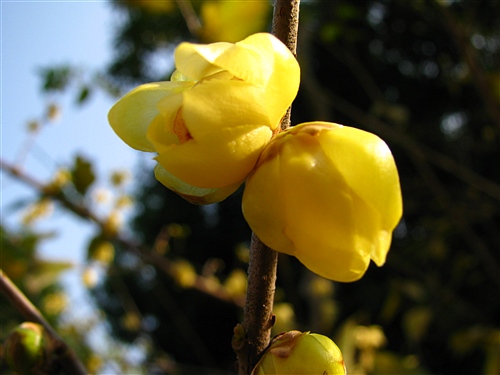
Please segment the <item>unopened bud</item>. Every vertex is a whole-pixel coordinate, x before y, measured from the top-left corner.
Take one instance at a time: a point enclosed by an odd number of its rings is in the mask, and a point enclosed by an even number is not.
[[[308,374],[333,375],[345,375],[346,371],[341,351],[330,338],[322,335],[306,332],[294,331],[290,331],[281,334],[275,337],[261,359],[253,370],[251,375],[272,375],[285,374],[289,375]]]
[[[40,369],[46,364],[50,351],[50,342],[46,335],[45,330],[41,325],[31,322],[24,322],[12,330],[6,340],[4,352],[5,358],[9,366],[14,370],[20,374],[31,374]]]

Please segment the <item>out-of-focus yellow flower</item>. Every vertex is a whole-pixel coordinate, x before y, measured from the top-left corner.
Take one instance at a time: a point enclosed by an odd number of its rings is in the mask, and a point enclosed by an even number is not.
[[[140,8],[146,11],[153,13],[171,13],[175,9],[176,5],[174,0],[123,0],[124,3],[130,6]]]
[[[312,374],[344,375],[346,372],[341,351],[331,339],[322,335],[307,332],[293,331],[289,331],[275,337],[259,362],[253,370],[251,375],[280,375],[285,374],[289,375]]]
[[[255,165],[260,153],[279,126],[280,120],[298,92],[300,73],[298,63],[287,47],[271,34],[259,33],[251,36],[238,43],[215,43],[206,45],[187,43],[180,44],[175,51],[176,70],[170,81],[142,85],[128,93],[111,108],[108,118],[113,129],[129,146],[144,151],[158,153],[155,175],[160,182],[193,203],[205,204],[223,200],[238,188]]]
[[[44,310],[46,314],[52,315],[56,315],[60,314],[64,310],[65,310],[68,304],[68,300],[66,295],[62,292],[58,292],[56,293],[52,293],[44,297],[42,304]]]
[[[313,122],[298,125],[276,136],[264,150],[255,169],[248,178],[243,198],[243,213],[252,230],[267,245],[277,251],[295,256],[312,271],[328,279],[346,282],[358,280],[365,273],[371,258],[379,267],[384,264],[390,245],[393,231],[402,216],[402,202],[398,172],[392,155],[387,145],[375,135],[361,130],[332,123]]]
[[[205,0],[201,6],[201,20],[202,24],[201,35],[202,39],[207,42],[221,41],[226,42],[236,42],[246,37],[251,34],[265,30],[266,25],[272,6],[271,2],[267,0],[234,1],[220,0]]]
[[[52,214],[54,210],[54,205],[52,201],[48,198],[41,198],[40,200],[30,205],[26,210],[21,220],[23,225],[31,225],[35,223],[35,221],[39,220],[43,218],[46,218]]]

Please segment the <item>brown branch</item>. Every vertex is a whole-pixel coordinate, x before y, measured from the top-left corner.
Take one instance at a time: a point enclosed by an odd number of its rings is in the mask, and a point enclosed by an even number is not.
[[[37,323],[44,327],[51,339],[53,346],[53,353],[57,356],[55,358],[67,374],[76,375],[87,375],[86,369],[76,356],[74,352],[57,333],[45,319],[40,312],[31,302],[15,285],[5,273],[0,268],[0,290],[17,310],[29,321]]]
[[[104,233],[108,232],[108,240],[113,241],[120,245],[124,250],[135,254],[145,262],[153,265],[175,281],[177,276],[175,264],[160,254],[136,243],[126,238],[119,233],[111,234],[106,229],[108,225],[105,220],[101,219],[87,207],[83,204],[73,202],[69,199],[59,190],[48,187],[39,181],[24,172],[20,169],[13,165],[0,159],[0,168],[10,174],[11,176],[33,188],[43,195],[59,203],[65,208],[77,216],[86,220],[94,222],[100,229]],[[239,297],[230,295],[223,286],[216,286],[212,281],[201,275],[196,275],[194,283],[190,287],[212,297],[239,307],[243,307],[244,303],[243,299]]]
[[[250,258],[248,272],[248,280],[247,297],[245,305],[243,322],[235,328],[235,334],[233,338],[233,348],[237,355],[240,375],[248,375],[269,343],[271,329],[274,323],[274,315],[272,314],[274,299],[278,254],[261,242],[256,235],[252,233],[250,251]],[[299,8],[299,0],[276,0],[273,18],[273,34],[285,44],[295,56],[296,55]],[[291,108],[289,108],[281,123],[281,130],[284,130],[290,126],[290,120]]]
[[[285,44],[293,54],[295,57],[297,54],[297,43],[299,19],[299,10],[300,0],[275,0],[272,29],[273,34]],[[291,120],[291,108],[290,106],[281,122],[281,130],[285,130],[290,126]]]
[[[197,38],[200,36],[201,24],[193,8],[191,1],[187,0],[176,0],[176,2],[182,15],[191,34],[193,36]]]

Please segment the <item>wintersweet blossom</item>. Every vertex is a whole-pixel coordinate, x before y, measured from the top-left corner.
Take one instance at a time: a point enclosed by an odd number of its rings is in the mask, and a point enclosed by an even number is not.
[[[200,44],[182,43],[177,47],[174,54],[176,69],[169,81],[141,85],[127,94],[114,105],[108,115],[109,122],[116,133],[130,146],[139,150],[157,153],[155,175],[159,181],[191,202],[203,204],[222,200],[237,189],[253,168],[261,152],[278,128],[281,119],[295,97],[299,87],[300,71],[296,59],[283,43],[269,33],[257,33],[237,43],[216,43],[204,45]]]
[[[307,267],[314,272],[329,279],[346,282],[357,280],[366,272],[371,258],[379,267],[384,264],[390,245],[393,231],[402,216],[402,201],[398,173],[393,157],[387,145],[375,135],[358,129],[331,123],[313,122],[299,125],[277,135],[264,150],[255,169],[248,177],[243,198],[243,213],[254,233],[268,246],[277,251],[295,256]]]

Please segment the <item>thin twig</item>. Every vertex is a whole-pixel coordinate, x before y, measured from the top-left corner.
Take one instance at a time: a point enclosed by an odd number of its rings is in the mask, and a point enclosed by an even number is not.
[[[31,302],[15,285],[5,273],[0,268],[0,290],[17,310],[29,321],[37,323],[44,327],[51,339],[56,357],[57,361],[67,374],[74,375],[84,375],[88,373],[73,351],[57,333],[45,319],[40,312]]]
[[[15,166],[1,159],[0,160],[0,169],[7,172],[13,177],[38,191],[38,193],[58,202],[65,208],[79,217],[93,222],[99,227],[102,232],[106,231],[106,221],[100,218],[91,210],[83,204],[77,203],[70,200],[60,191],[48,188],[42,183]],[[108,239],[120,245],[126,251],[133,253],[142,259],[146,263],[153,265],[159,270],[174,280],[176,280],[177,274],[175,264],[160,254],[136,243],[117,233],[113,235],[108,234]],[[241,297],[230,295],[223,286],[215,286],[213,282],[205,277],[200,275],[196,275],[194,282],[190,287],[219,300],[235,305],[243,308],[244,302]]]
[[[201,25],[200,21],[195,12],[191,3],[191,1],[187,0],[175,0],[190,32],[194,37],[198,38],[200,35]]]
[[[297,42],[298,34],[299,16],[300,0],[275,0],[272,31],[275,36],[282,41],[295,56],[297,55]],[[287,111],[281,123],[281,130],[285,130],[290,126],[291,112],[291,106]]]

